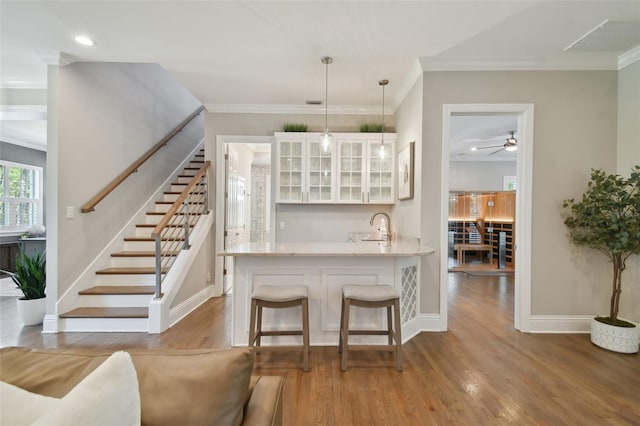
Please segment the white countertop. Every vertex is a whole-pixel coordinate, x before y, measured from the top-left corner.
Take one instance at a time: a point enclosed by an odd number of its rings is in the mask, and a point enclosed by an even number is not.
[[[413,256],[420,256],[432,254],[434,249],[411,242],[360,242],[356,243],[344,242],[330,243],[308,242],[306,243],[278,243],[274,244],[266,243],[244,243],[217,253],[218,256],[244,256],[265,257],[288,256],[384,256],[390,257]]]

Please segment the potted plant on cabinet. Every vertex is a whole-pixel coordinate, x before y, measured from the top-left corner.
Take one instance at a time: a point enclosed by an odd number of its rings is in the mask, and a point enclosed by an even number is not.
[[[37,252],[30,256],[21,250],[16,258],[16,272],[2,271],[10,276],[13,281],[22,292],[24,296],[17,299],[17,308],[19,316],[24,325],[34,325],[42,323],[45,315],[46,301],[46,296],[45,292],[46,284],[46,260],[44,254]]]
[[[564,200],[563,207],[568,210],[564,222],[568,229],[570,240],[576,245],[589,247],[605,254],[612,263],[613,275],[609,317],[595,317],[591,323],[591,341],[598,346],[617,352],[634,353],[639,351],[640,327],[630,322],[618,318],[620,298],[622,291],[622,274],[627,267],[626,262],[630,256],[640,254],[640,166],[636,165],[627,179],[615,174],[607,174],[601,170],[592,170],[588,188],[579,202],[572,199]]]

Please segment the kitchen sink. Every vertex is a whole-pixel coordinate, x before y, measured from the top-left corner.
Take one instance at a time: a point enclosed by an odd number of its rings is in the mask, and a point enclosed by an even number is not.
[[[355,242],[374,241],[374,242],[387,241],[380,237],[380,232],[369,232],[366,231],[362,232],[349,232],[349,242]]]

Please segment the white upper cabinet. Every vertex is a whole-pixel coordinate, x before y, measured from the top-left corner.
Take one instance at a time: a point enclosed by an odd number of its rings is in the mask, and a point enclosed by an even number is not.
[[[337,141],[338,147],[337,176],[338,186],[336,203],[393,204],[395,201],[395,134],[385,134],[385,140],[382,149],[384,154],[380,155],[381,139],[373,139],[372,134],[356,134],[352,135],[341,135]]]
[[[276,174],[277,203],[321,203],[328,204],[335,203],[358,204],[393,204],[395,200],[395,134],[385,133],[384,146],[384,156],[378,155],[381,143],[380,134],[354,133],[334,133],[334,145],[329,153],[323,153],[320,143],[320,133],[275,133],[277,144],[278,170]]]

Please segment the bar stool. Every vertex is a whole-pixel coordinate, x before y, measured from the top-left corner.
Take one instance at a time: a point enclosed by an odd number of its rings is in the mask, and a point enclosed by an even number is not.
[[[249,334],[249,347],[256,347],[256,353],[268,350],[287,350],[299,346],[261,346],[261,336],[300,335],[304,338],[301,347],[303,354],[303,365],[304,371],[309,371],[308,359],[309,355],[309,330],[308,307],[308,291],[306,286],[264,285],[259,285],[254,288],[251,298],[250,331]],[[262,311],[263,307],[276,309],[292,307],[295,306],[301,306],[302,310],[302,330],[286,330],[262,331]],[[256,314],[257,316],[257,328],[256,325]]]
[[[343,285],[342,290],[342,297],[341,320],[339,343],[339,350],[341,354],[341,371],[347,371],[347,358],[349,350],[395,350],[396,356],[396,371],[402,371],[402,345],[400,315],[399,293],[391,286],[387,285]],[[368,308],[374,308],[387,307],[387,330],[349,330],[349,314],[351,305]],[[348,341],[349,335],[388,335],[388,345],[349,345]],[[394,311],[394,319],[392,328],[392,307]]]

